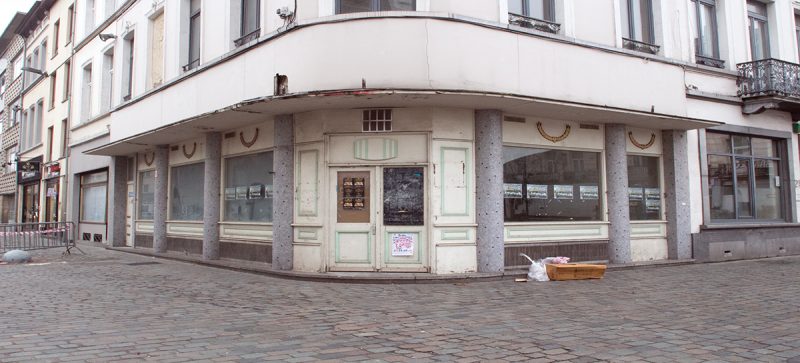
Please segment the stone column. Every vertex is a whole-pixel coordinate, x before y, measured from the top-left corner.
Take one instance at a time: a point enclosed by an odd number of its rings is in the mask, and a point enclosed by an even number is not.
[[[205,141],[205,160],[204,165],[205,169],[204,180],[204,216],[203,259],[210,260],[219,259],[219,251],[220,247],[219,238],[220,204],[220,185],[221,163],[221,154],[222,134],[218,132],[211,132],[206,134]]]
[[[272,255],[272,268],[278,270],[293,270],[293,229],[294,185],[294,140],[293,115],[279,115],[275,117],[274,134],[274,141],[275,149],[274,153],[273,202],[273,232]]]
[[[630,217],[628,189],[627,143],[626,129],[624,125],[616,124],[605,125],[606,178],[609,227],[609,243],[608,250],[610,263],[628,263],[632,262],[630,238]]]
[[[169,150],[167,145],[161,145],[156,148],[154,159],[155,168],[154,205],[153,248],[154,252],[159,253],[166,252],[167,246],[166,229],[168,195],[168,174]]]
[[[686,131],[676,130],[664,130],[662,134],[664,169],[664,192],[667,229],[668,255],[670,259],[692,259],[691,224],[690,218],[689,189],[688,144]]]
[[[502,130],[502,112],[498,110],[477,110],[475,114],[476,194],[476,207],[477,229],[476,239],[478,272],[504,272],[504,256],[503,165]]]
[[[111,161],[109,173],[110,178],[109,182],[108,205],[109,212],[108,231],[108,239],[111,246],[116,247],[125,246],[126,234],[127,194],[127,157],[123,156],[113,156]]]

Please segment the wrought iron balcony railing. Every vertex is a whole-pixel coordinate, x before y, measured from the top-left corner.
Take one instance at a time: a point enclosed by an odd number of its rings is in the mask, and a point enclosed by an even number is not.
[[[660,48],[660,46],[648,43],[626,38],[622,38],[623,42],[623,48],[632,50],[642,52],[653,54],[657,54]]]
[[[509,23],[515,25],[526,28],[529,28],[550,33],[557,34],[560,29],[560,24],[553,22],[529,17],[517,14],[509,13]]]
[[[788,97],[795,98],[800,102],[800,65],[772,58],[738,64],[738,76],[737,83],[739,87],[738,95],[744,98],[748,98],[766,96]]]

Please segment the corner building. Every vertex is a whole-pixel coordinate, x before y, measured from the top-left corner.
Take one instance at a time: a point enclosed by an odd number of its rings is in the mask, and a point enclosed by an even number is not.
[[[273,269],[303,271],[382,271],[435,273],[492,272],[528,264],[518,253],[539,257],[564,254],[578,261],[606,260],[615,263],[671,259],[718,260],[800,253],[794,173],[798,166],[793,111],[800,103],[797,85],[769,81],[798,67],[795,7],[787,0],[770,2],[732,1],[565,0],[561,1],[319,0],[236,0],[126,1],[93,31],[80,34],[96,51],[75,50],[72,111],[88,110],[85,129],[107,124],[106,142],[70,155],[108,161],[108,244],[203,255],[204,259],[231,258],[271,263]],[[102,80],[103,55],[113,51],[113,78]],[[91,116],[107,91],[111,95],[100,122]],[[77,24],[81,22],[88,0],[76,0]]]

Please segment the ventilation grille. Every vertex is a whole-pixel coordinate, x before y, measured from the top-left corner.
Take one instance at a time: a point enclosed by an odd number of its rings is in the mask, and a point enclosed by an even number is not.
[[[580,129],[599,130],[599,125],[591,124],[581,124],[579,125]]]
[[[82,233],[82,240],[85,241],[91,241],[91,233]]]
[[[94,242],[102,242],[103,240],[103,235],[101,234],[94,234],[93,237]]]
[[[375,109],[371,110],[363,110],[363,121],[362,132],[388,132],[392,131],[392,109]]]
[[[504,117],[504,121],[508,122],[525,123],[526,121],[527,120],[523,117],[515,116],[511,116],[505,115]]]

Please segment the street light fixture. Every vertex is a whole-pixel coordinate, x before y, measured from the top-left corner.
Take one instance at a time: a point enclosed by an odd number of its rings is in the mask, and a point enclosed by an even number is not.
[[[45,72],[41,70],[35,68],[29,67],[22,67],[21,70],[37,74],[41,76],[47,77],[50,75]]]

